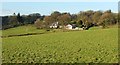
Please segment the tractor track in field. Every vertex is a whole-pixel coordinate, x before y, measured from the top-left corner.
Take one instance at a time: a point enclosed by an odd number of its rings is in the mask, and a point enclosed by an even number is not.
[[[2,38],[14,37],[21,36],[26,36],[35,35],[46,34],[44,33],[25,33],[27,34],[22,34],[12,35],[4,36],[0,36]]]
[[[0,36],[2,38],[6,38],[13,37],[24,36],[37,35],[51,33],[49,32],[43,32],[41,33],[29,33],[19,34],[15,34],[3,36]],[[70,30],[68,31],[64,31],[62,32],[67,32],[72,31]],[[71,30],[73,31],[77,31],[79,30]]]

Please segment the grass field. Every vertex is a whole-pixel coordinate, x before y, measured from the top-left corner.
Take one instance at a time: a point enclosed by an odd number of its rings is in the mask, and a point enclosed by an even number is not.
[[[70,63],[68,62],[75,63],[91,63],[89,62],[98,63],[117,63],[118,61],[118,28],[110,28],[106,29],[102,29],[96,30],[97,29],[92,30],[80,31],[60,32],[56,32],[45,34],[28,36],[14,37],[3,38],[2,41],[2,59],[3,63],[27,63],[25,62],[32,63],[30,62],[39,63],[54,63],[58,62],[63,63]],[[17,28],[5,30],[3,31],[3,35],[18,34],[25,33],[24,30],[27,30],[23,27],[19,27]],[[41,30],[37,30],[33,28],[30,28],[30,31],[33,32],[41,32]]]
[[[44,30],[40,30],[36,29],[37,28],[33,25],[28,25],[26,26],[21,26],[14,28],[12,28],[5,30],[2,31],[2,36],[13,35],[22,34],[31,33],[35,33],[44,32]]]

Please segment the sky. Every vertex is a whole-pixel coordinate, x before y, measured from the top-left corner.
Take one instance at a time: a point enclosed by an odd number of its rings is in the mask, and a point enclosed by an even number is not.
[[[118,2],[120,0],[1,0],[1,2]]]
[[[114,12],[118,12],[118,2],[3,2],[2,5],[2,13],[0,15],[4,16],[5,15],[11,15],[15,12],[16,13],[21,13],[22,15],[25,14],[25,15],[35,13],[40,13],[42,15],[49,15],[53,12],[55,11],[64,12],[68,12],[72,14],[76,14],[80,12],[81,11],[93,10],[95,11],[99,10],[103,10],[103,11],[111,9],[113,13]]]

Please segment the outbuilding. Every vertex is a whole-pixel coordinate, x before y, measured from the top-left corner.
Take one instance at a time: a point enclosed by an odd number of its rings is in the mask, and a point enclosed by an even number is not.
[[[68,24],[67,26],[66,24],[66,29],[72,29],[72,25]]]

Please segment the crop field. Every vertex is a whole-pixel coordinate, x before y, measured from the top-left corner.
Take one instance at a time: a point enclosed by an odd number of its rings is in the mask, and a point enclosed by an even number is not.
[[[23,36],[12,37],[4,38],[2,40],[2,62],[5,63],[42,63],[91,63],[89,62],[98,63],[117,63],[118,61],[118,28],[110,28],[106,29],[93,30],[79,31],[61,32],[56,32],[44,34],[37,35]],[[7,31],[3,31],[4,33],[2,34],[6,35],[8,34],[9,36],[11,30],[5,30]],[[16,33],[14,32],[13,32],[14,34]],[[23,28],[19,28],[21,29]],[[20,31],[16,31],[18,32]]]

